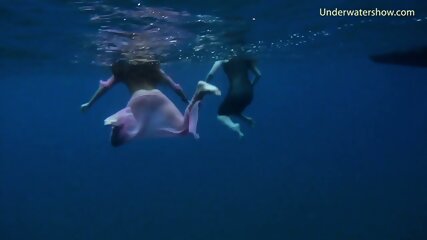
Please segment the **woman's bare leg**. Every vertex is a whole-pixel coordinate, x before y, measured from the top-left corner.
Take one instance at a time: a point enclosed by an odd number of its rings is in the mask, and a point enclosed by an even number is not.
[[[238,133],[239,137],[243,137],[244,135],[241,131],[239,123],[234,123],[229,116],[223,115],[218,115],[217,118],[218,120],[229,128],[233,131],[234,131]]]
[[[242,114],[240,114],[239,117],[246,123],[250,126],[253,127],[255,123],[253,119],[252,118]]]
[[[199,81],[197,84],[196,90],[188,107],[191,108],[197,101],[201,101],[207,93],[208,94],[213,94],[218,96],[221,95],[221,92],[217,87],[213,85],[203,81]]]

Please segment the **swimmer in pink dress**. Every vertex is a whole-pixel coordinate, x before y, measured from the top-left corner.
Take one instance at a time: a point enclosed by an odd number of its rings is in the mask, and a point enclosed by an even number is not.
[[[125,84],[132,94],[132,96],[126,107],[104,120],[104,124],[112,126],[111,139],[111,144],[116,147],[121,145],[130,140],[137,137],[158,137],[181,136],[191,134],[197,139],[199,136],[197,132],[198,111],[200,102],[206,94],[212,94],[219,95],[221,94],[218,88],[203,81],[198,81],[195,93],[189,102],[180,85],[174,82],[160,67],[159,61],[146,61],[133,64],[121,60],[113,64],[112,68],[113,76],[105,81],[101,81],[99,88],[89,102],[81,105],[81,110],[85,111],[115,84],[120,82]],[[188,105],[183,116],[172,101],[156,88],[159,84],[165,84],[173,89]]]

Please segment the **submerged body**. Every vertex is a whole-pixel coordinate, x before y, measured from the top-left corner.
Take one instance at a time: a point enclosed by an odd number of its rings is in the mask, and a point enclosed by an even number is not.
[[[228,60],[223,60],[215,62],[207,77],[207,82],[211,81],[215,72],[221,67],[222,67],[229,81],[229,88],[226,96],[224,100],[221,104],[218,110],[218,120],[220,121],[232,130],[238,133],[240,137],[244,136],[238,123],[234,123],[231,119],[231,116],[236,116],[243,120],[248,124],[253,125],[253,120],[243,114],[244,110],[249,106],[253,99],[254,90],[253,90],[254,86],[260,78],[261,74],[259,70],[256,66],[255,61],[251,59],[243,57],[235,57]],[[253,81],[250,80],[249,75],[251,71],[255,76]]]
[[[186,103],[188,101],[180,86],[161,70],[159,63],[146,63],[133,65],[123,61],[119,61],[112,66],[113,75],[109,80],[100,82],[100,88],[88,104],[89,106],[108,89],[112,87],[115,83],[124,83],[132,94],[127,106],[106,119],[103,124],[112,126],[111,143],[114,146],[119,146],[128,141],[136,137],[153,137],[176,136],[191,134],[198,139],[197,129],[198,113],[198,106],[204,95],[208,93],[220,94],[219,90],[214,86],[203,82],[199,82],[194,95],[187,107],[184,114],[180,112],[173,102],[160,91],[155,88],[162,83],[169,85]],[[89,107],[84,104],[81,108]]]
[[[224,72],[225,72],[229,81],[229,87],[228,92],[224,100],[220,106],[218,112],[219,115],[240,115],[245,109],[252,101],[253,97],[253,85],[249,78],[249,74],[248,70],[253,61],[242,59],[232,59],[222,64]]]

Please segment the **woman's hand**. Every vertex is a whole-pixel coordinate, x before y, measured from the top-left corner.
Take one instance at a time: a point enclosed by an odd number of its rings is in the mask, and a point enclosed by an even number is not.
[[[181,97],[182,101],[183,101],[187,104],[190,104],[190,102],[186,96],[182,96],[184,97]]]
[[[179,92],[178,93],[181,99],[184,103],[189,104],[190,102],[184,93],[184,92],[181,91]]]
[[[179,84],[175,83],[174,82],[173,87],[176,93],[180,96],[181,100],[188,104],[190,103],[190,102],[186,96],[182,88]]]
[[[80,108],[82,112],[86,112],[89,108],[90,107],[89,103],[86,103],[82,104]]]

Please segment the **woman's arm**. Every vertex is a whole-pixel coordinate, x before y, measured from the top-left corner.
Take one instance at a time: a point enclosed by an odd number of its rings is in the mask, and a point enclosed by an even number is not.
[[[206,82],[210,82],[212,80],[215,73],[222,65],[224,62],[224,60],[218,60],[220,61],[216,61],[214,64],[206,77]]]
[[[174,90],[174,91],[184,102],[189,103],[189,101],[180,85],[178,83],[174,82],[172,78],[168,75],[161,69],[160,68],[160,72],[162,80],[170,87]]]
[[[261,77],[261,73],[257,66],[255,62],[252,62],[250,65],[250,69],[251,71],[255,76],[254,80],[252,81],[252,85],[254,85],[258,82]]]
[[[98,90],[97,90],[89,101],[90,102],[85,103],[81,105],[81,111],[86,111],[102,96],[107,92],[115,82],[114,76],[111,76],[108,80],[104,81],[101,80],[99,86]]]

